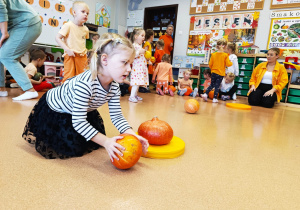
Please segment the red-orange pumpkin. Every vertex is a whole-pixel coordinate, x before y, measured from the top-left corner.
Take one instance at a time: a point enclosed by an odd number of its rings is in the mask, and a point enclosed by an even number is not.
[[[122,134],[119,136],[123,136],[123,139],[120,139],[116,141],[116,142],[124,147],[125,147],[125,151],[121,151],[123,152],[123,156],[121,156],[117,155],[117,157],[120,159],[118,160],[114,159],[112,163],[114,166],[120,169],[126,169],[130,168],[135,165],[138,161],[142,154],[142,145],[138,139],[134,136],[129,134]]]
[[[47,0],[39,0],[39,5],[43,8],[48,9],[50,6],[50,2]]]
[[[168,88],[172,90],[174,93],[176,90],[176,89],[173,85],[169,85]]]
[[[65,6],[61,4],[57,3],[56,5],[55,3],[55,7],[56,11],[61,12],[61,13],[65,12]]]
[[[131,92],[132,86],[129,86],[128,90],[129,92],[130,94]]]
[[[186,111],[186,112],[191,113],[196,113],[199,109],[200,106],[198,101],[195,99],[189,99],[185,102],[184,107]]]
[[[138,129],[138,134],[142,136],[148,140],[149,144],[156,145],[162,145],[167,144],[172,140],[173,136],[173,130],[172,128],[167,122],[160,120],[156,117],[152,118],[154,119],[145,122],[140,125]]]
[[[193,92],[192,88],[188,87],[186,88],[187,90],[187,92],[183,95],[188,96]]]
[[[213,99],[214,95],[214,90],[213,90],[209,92],[208,97],[211,99]],[[219,97],[219,93],[218,96],[216,97]]]

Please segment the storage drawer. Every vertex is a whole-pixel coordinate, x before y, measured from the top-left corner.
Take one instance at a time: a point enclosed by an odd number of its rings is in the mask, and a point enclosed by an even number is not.
[[[238,59],[238,63],[243,64],[253,64],[254,62],[254,58],[239,57]]]
[[[300,104],[300,97],[288,96],[287,102]]]
[[[244,89],[249,90],[249,84],[245,83],[247,84],[243,83],[235,83],[236,86],[237,84],[237,88],[240,89]]]
[[[204,74],[201,74],[200,78],[203,79],[204,79]]]
[[[209,67],[200,67],[201,72],[202,72],[206,69],[209,69]]]
[[[238,95],[247,96],[248,90],[242,90],[238,89],[236,93]]]
[[[204,90],[204,86],[199,86],[200,88],[200,90]]]
[[[252,73],[252,71],[246,71],[240,70],[239,75],[240,76],[246,76],[251,77]]]
[[[288,88],[284,88],[282,91],[282,95],[286,95],[287,89]],[[291,92],[291,89],[290,90]]]
[[[249,83],[250,77],[236,77],[235,80],[235,82],[244,83]]]
[[[203,84],[205,81],[205,79],[200,79],[200,84]]]
[[[193,78],[192,81],[193,79],[193,84],[197,84],[198,80],[198,79]]]
[[[289,91],[289,97],[290,95],[295,96],[300,96],[300,89],[294,89],[290,88]]]
[[[253,68],[253,65],[249,64],[239,64],[239,69],[242,70],[251,70],[252,72]]]
[[[280,102],[285,102],[286,95],[282,95],[282,100],[281,98]]]

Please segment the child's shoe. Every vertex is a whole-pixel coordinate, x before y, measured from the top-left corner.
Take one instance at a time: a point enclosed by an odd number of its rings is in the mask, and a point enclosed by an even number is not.
[[[213,98],[213,102],[212,100],[213,103],[218,103],[218,99]]]
[[[163,91],[159,88],[157,91],[158,94],[164,96],[164,95]]]
[[[233,100],[236,100],[237,98],[236,93],[234,93],[232,97]]]
[[[8,92],[6,91],[0,91],[0,97],[4,97],[8,96]]]
[[[20,88],[20,86],[16,83],[11,83],[10,86],[12,88]]]
[[[198,88],[195,88],[193,92],[193,97],[195,98],[198,92]]]
[[[203,101],[207,102],[207,97],[208,97],[206,93],[202,94],[201,93],[201,97],[203,98]]]
[[[139,102],[138,101],[135,97],[129,97],[129,101],[135,103]]]
[[[170,87],[169,89],[169,93],[173,98],[174,94],[174,93],[171,89]]]
[[[222,95],[221,98],[223,101],[230,100],[230,96],[228,95]]]
[[[139,101],[142,101],[144,99],[138,96],[134,97]]]
[[[182,90],[181,90],[179,95],[182,96],[187,92],[187,89],[185,88]]]

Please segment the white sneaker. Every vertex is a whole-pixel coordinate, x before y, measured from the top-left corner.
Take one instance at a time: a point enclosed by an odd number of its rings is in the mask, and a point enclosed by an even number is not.
[[[234,99],[232,100],[236,100],[237,98],[236,93],[234,93],[232,98]]]
[[[129,101],[132,102],[137,103],[139,101],[134,97],[129,97]]]
[[[20,88],[20,86],[16,83],[11,83],[10,86],[12,88]]]
[[[207,97],[208,97],[206,93],[202,94],[201,95],[201,96],[206,103],[207,101]]]
[[[38,93],[35,91],[27,91],[21,95],[17,97],[12,98],[13,100],[18,101],[26,100],[36,98],[38,97]]]
[[[212,100],[213,103],[218,103],[218,99],[213,98],[213,102]]]
[[[6,91],[0,91],[0,97],[7,97],[8,96],[8,92]]]
[[[144,99],[138,96],[134,97],[139,101],[142,101]]]
[[[198,92],[198,88],[195,88],[193,92],[193,97],[195,98]]]

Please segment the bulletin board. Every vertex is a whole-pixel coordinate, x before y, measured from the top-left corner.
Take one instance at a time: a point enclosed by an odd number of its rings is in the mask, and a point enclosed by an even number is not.
[[[55,42],[55,37],[63,25],[65,23],[73,19],[72,12],[72,8],[73,2],[70,0],[59,1],[57,0],[26,0],[27,3],[32,6],[32,7],[40,16],[42,23],[42,32],[41,34],[35,42],[35,43],[47,45],[52,45],[56,46],[58,45],[56,41]]]
[[[295,7],[300,7],[300,0],[271,0],[271,3],[270,8],[273,9],[292,8]]]
[[[246,46],[252,46],[255,42],[256,29],[258,25],[259,12],[248,12],[246,13],[237,13],[212,15],[208,16],[195,16],[191,17],[190,26],[189,36],[187,50],[187,55],[191,55],[198,56],[204,53],[205,49],[214,47],[214,45],[218,39],[224,38],[230,42],[235,42],[239,45]]]
[[[238,1],[232,0],[191,0],[190,7],[190,14],[196,14],[213,13],[233,11],[238,12],[236,11],[255,10],[262,10],[264,5],[264,0],[242,0]],[[282,1],[286,1],[288,0],[284,0]],[[294,0],[297,1],[299,0]]]

